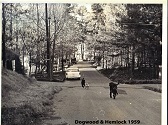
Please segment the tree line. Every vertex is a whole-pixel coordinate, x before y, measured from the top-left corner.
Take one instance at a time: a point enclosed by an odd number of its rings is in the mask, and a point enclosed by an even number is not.
[[[27,4],[11,3],[3,3],[2,6],[2,46],[4,65],[5,67],[5,47],[9,48],[22,56],[22,60],[24,63],[24,56],[29,55],[31,59],[30,65],[36,65],[36,72],[39,72],[42,68],[46,66],[51,76],[55,64],[60,65],[64,68],[64,60],[66,60],[77,56],[77,47],[80,43],[81,56],[83,60],[86,51],[88,52],[87,57],[99,63],[98,64],[102,63],[103,68],[111,68],[118,66],[127,68],[133,75],[136,69],[140,72],[148,71],[151,72],[151,78],[158,78],[159,69],[159,65],[161,65],[162,51],[162,4],[125,4],[97,3],[94,4],[82,5],[74,3],[50,3],[46,4],[32,3]]]

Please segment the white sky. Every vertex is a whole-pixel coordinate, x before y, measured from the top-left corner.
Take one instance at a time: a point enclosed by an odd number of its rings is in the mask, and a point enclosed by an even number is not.
[[[88,12],[91,12],[91,4],[89,3],[80,3],[77,5],[81,6],[85,6],[87,8]]]

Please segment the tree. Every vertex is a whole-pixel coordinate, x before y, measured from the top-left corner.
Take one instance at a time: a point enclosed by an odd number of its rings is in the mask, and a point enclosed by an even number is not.
[[[118,44],[121,40],[121,33],[124,33],[124,30],[122,30],[120,25],[117,22],[118,19],[119,21],[122,17],[122,16],[126,14],[125,7],[125,5],[119,4],[94,4],[92,5],[93,13],[93,19],[95,22],[93,26],[92,24],[93,29],[92,27],[93,30],[91,30],[96,43],[94,43],[94,45],[99,44],[100,46],[98,52],[100,53],[98,54],[102,56],[103,69],[104,67],[104,63],[105,61],[107,66],[107,59],[110,58],[106,55],[109,55],[113,53],[113,49],[118,48]],[[111,49],[106,49],[109,47]],[[97,46],[96,48],[98,49]]]
[[[150,78],[158,78],[158,68],[161,63],[161,49],[160,44],[162,36],[162,31],[162,5],[158,4],[128,4],[127,7],[127,16],[122,19],[120,23],[124,26],[127,31],[126,35],[127,37],[127,42],[132,49],[131,51],[132,55],[131,65],[132,69],[131,71],[134,72],[135,64],[135,58],[137,58],[138,62],[136,62],[139,69],[140,68],[145,67],[149,67],[151,72],[151,70],[152,70],[154,74],[151,74]]]

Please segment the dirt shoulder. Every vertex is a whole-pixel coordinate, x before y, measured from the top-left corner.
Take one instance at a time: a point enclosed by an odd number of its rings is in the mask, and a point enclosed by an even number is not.
[[[53,100],[52,100],[55,94],[60,92],[63,88],[52,85],[54,86],[43,86],[34,79],[24,76],[15,72],[4,69],[2,69],[2,82],[1,80],[2,86],[2,94],[1,107],[2,125],[24,125],[33,125],[37,122],[40,117],[44,117],[48,112],[52,110],[51,105],[53,104]]]

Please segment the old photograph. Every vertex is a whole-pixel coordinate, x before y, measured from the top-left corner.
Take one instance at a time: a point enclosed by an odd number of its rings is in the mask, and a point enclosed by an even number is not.
[[[107,3],[102,1],[101,3],[47,3],[1,3],[2,9],[2,13],[1,66],[1,124],[4,125],[117,125],[121,124],[160,125],[166,124],[161,118],[168,114],[163,114],[164,110],[162,106],[163,100],[162,82],[163,72],[163,62],[162,58],[168,58],[162,56],[163,52],[162,50],[163,42],[167,42],[163,36],[165,24],[163,28],[163,15],[164,3]]]

